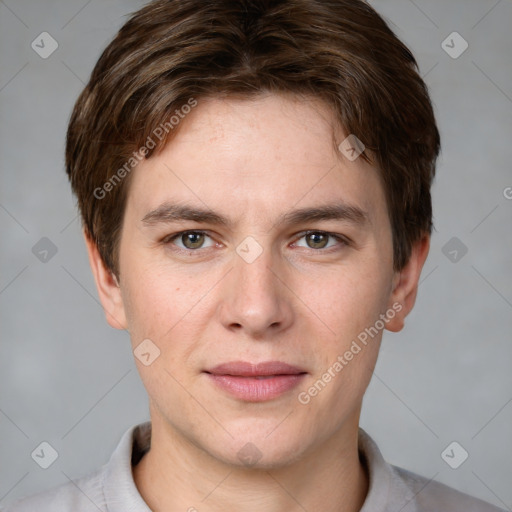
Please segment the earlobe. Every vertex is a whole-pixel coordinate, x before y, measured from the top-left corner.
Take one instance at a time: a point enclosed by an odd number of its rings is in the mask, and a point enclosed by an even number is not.
[[[91,268],[95,281],[99,297],[105,313],[106,319],[110,326],[117,329],[127,329],[127,324],[126,319],[120,286],[116,277],[113,273],[106,268],[95,243],[84,230],[83,234],[87,249]]]
[[[426,234],[412,246],[411,256],[409,260],[399,273],[395,273],[393,280],[393,289],[389,301],[389,307],[397,311],[396,315],[386,325],[386,329],[392,332],[398,332],[403,329],[405,322],[405,318],[414,307],[418,289],[420,275],[428,254],[430,246],[430,235]],[[401,304],[401,309],[396,305]]]

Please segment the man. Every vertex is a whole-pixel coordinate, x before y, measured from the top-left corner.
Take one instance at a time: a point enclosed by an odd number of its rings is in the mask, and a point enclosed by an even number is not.
[[[493,506],[385,462],[371,437],[358,427],[362,401],[376,362],[383,330],[399,331],[414,305],[420,273],[428,254],[432,220],[430,189],[441,144],[426,86],[417,73],[414,58],[369,5],[359,0],[240,0],[157,0],[133,15],[102,55],[76,105],[69,125],[66,153],[67,171],[79,204],[91,266],[106,317],[112,327],[129,331],[137,366],[149,397],[151,422],[129,429],[106,466],[82,479],[15,504],[11,511],[225,511],[236,510],[353,512],[498,511]]]

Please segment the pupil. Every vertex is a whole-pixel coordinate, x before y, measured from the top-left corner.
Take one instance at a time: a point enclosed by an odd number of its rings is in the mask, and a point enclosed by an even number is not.
[[[326,246],[325,245],[325,241],[327,240],[327,236],[323,234],[319,233],[311,233],[310,235],[309,233],[310,240],[315,247],[319,245],[322,247]]]
[[[185,235],[185,240],[184,244],[188,247],[191,244],[192,248],[196,248],[196,246],[201,245],[203,235],[200,233],[189,233]]]

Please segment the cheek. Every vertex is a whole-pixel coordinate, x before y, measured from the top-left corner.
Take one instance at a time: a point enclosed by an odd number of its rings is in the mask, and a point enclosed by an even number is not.
[[[140,258],[139,261],[132,261],[126,265],[128,280],[125,284],[123,297],[133,343],[137,344],[137,340],[148,338],[153,339],[162,349],[166,346],[165,340],[179,333],[193,317],[195,325],[202,308],[201,300],[210,286],[208,276],[204,275],[198,279],[173,269],[160,267],[158,263],[150,262],[144,263]]]
[[[315,279],[308,280],[308,288],[300,287],[299,296],[304,298],[310,312],[319,320],[321,325],[335,345],[344,345],[348,343],[367,327],[373,324],[387,304],[388,282],[385,271],[378,262],[374,261],[363,265],[348,265],[337,269],[328,275],[324,274],[320,275]]]
[[[178,286],[154,270],[136,265],[136,261],[125,261],[125,279],[122,283],[123,297],[123,302],[130,329],[133,344],[137,344],[140,339],[148,338],[156,340],[160,338],[163,329],[168,329],[172,326],[176,309],[174,304],[176,295],[175,291]]]

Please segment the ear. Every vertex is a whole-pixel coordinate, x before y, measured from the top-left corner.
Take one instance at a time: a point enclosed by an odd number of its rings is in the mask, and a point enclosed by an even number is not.
[[[88,252],[89,260],[101,303],[103,307],[107,321],[111,327],[118,329],[126,329],[127,325],[125,312],[120,287],[116,278],[105,266],[95,243],[84,230],[83,233]]]
[[[430,244],[430,235],[424,234],[421,239],[416,242],[412,248],[410,259],[400,272],[395,272],[393,279],[393,290],[390,297],[388,307],[396,311],[394,318],[389,320],[386,325],[386,329],[393,332],[398,332],[403,329],[405,322],[405,318],[413,308],[415,302],[418,289],[419,280],[423,266],[428,255]],[[397,307],[400,303],[401,308]]]

